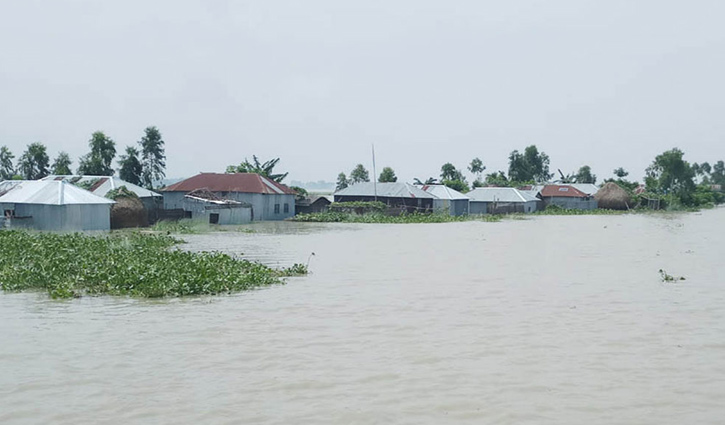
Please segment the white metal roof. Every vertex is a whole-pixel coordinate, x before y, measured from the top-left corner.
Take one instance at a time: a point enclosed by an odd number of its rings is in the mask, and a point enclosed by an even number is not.
[[[472,202],[503,202],[508,203],[538,201],[538,199],[528,194],[513,188],[481,187],[483,188],[477,188],[467,194]]]
[[[444,185],[425,185],[421,187],[428,193],[433,194],[437,199],[458,200],[468,200],[469,197],[460,192],[457,191]]]
[[[90,192],[63,181],[41,181],[23,181],[5,194],[6,195],[0,196],[0,203],[60,205],[89,204],[114,204],[113,200],[98,196]]]
[[[136,194],[139,198],[156,197],[161,197],[162,195],[139,186],[125,181],[115,176],[95,176],[59,175],[49,175],[42,180],[63,180],[74,183],[91,182],[95,182],[92,192],[99,196],[105,197],[107,193],[121,186],[125,186],[130,191]]]
[[[399,182],[394,182],[390,183],[377,183],[377,197],[402,198],[436,199],[434,195],[428,193],[412,184]],[[370,197],[375,196],[376,192],[375,184],[372,182],[362,182],[350,186],[334,193],[335,196],[361,196]]]
[[[591,196],[598,192],[599,188],[599,187],[594,184],[588,183],[584,183],[580,184],[578,183],[574,183],[572,184],[568,184],[568,185],[573,187],[582,192],[590,196]]]

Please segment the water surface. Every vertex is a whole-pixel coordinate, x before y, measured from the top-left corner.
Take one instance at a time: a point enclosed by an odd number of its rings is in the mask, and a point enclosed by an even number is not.
[[[725,412],[725,280],[723,269],[725,208],[680,216],[608,216],[542,217],[517,221],[405,225],[261,223],[250,227],[255,233],[230,232],[185,236],[190,250],[223,250],[280,267],[310,260],[311,276],[289,280],[288,284],[229,296],[154,301],[107,297],[55,301],[36,293],[0,294],[0,423],[145,424],[251,423],[268,424],[430,424],[453,423],[551,424],[607,423],[644,424],[722,423]],[[660,282],[658,269],[688,279],[674,284]]]

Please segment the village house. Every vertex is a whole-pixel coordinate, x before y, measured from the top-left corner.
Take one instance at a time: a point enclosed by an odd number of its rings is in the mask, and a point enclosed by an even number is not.
[[[459,216],[469,214],[469,197],[455,190],[444,185],[425,185],[421,188],[428,193],[433,195],[437,198],[433,200],[433,211],[448,214],[452,216]]]
[[[251,221],[276,220],[282,220],[294,216],[295,212],[295,192],[288,187],[258,174],[250,173],[202,173],[174,184],[162,190],[164,210],[180,210],[185,212],[191,210],[186,195],[194,191],[202,189],[212,193],[217,197],[224,200],[230,200],[250,205],[249,213]]]
[[[11,184],[6,182],[2,183],[0,194],[0,209],[3,213],[3,226],[10,228],[26,228],[38,230],[61,231],[76,231],[109,230],[111,224],[110,213],[114,201],[94,194],[64,181],[22,181]]]
[[[466,194],[470,199],[470,214],[495,214],[518,213],[530,213],[534,212],[538,209],[539,199],[517,189],[508,187],[479,187]]]
[[[554,205],[566,209],[574,209],[587,210],[596,209],[598,206],[597,200],[591,195],[585,193],[570,185],[557,185],[553,184],[544,186],[538,194],[544,202],[545,207],[550,205]]]
[[[419,212],[431,212],[433,209],[433,202],[436,197],[417,187],[411,184],[398,182],[384,183],[362,182],[347,187],[334,193],[334,198],[335,202],[362,202],[379,201],[388,205],[390,209],[408,213]]]

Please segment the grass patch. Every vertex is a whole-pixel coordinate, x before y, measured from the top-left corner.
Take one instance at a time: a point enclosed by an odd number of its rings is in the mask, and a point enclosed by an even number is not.
[[[45,290],[54,298],[67,298],[88,295],[117,295],[154,298],[231,293],[276,284],[284,284],[283,277],[308,274],[307,266],[298,264],[286,269],[276,270],[259,263],[236,258],[220,252],[205,252],[195,253],[174,249],[173,246],[184,241],[163,235],[124,233],[101,236],[77,234],[29,233],[20,231],[0,231],[0,288],[5,291]]]
[[[452,216],[448,214],[438,213],[420,213],[402,214],[398,216],[392,216],[381,213],[374,213],[358,214],[347,212],[339,212],[331,211],[321,213],[301,214],[294,217],[291,221],[304,222],[329,222],[352,223],[372,223],[395,224],[418,223],[442,223],[472,221],[497,222],[501,220],[501,216],[485,215]]]

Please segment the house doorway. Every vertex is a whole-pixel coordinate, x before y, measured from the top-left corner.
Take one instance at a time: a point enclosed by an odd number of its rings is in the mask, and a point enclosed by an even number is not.
[[[209,218],[209,223],[212,224],[218,224],[219,222],[219,214],[217,213],[210,213]]]

